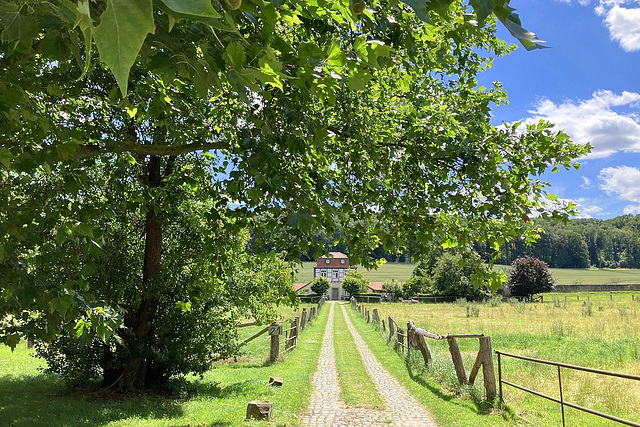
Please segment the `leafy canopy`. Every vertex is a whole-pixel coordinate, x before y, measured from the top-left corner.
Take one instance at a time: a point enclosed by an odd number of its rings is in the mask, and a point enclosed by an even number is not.
[[[209,200],[201,217],[202,231],[225,230],[209,236],[214,243],[250,230],[257,255],[275,246],[292,259],[322,246],[313,238],[319,230],[341,228],[353,262],[367,266],[376,264],[369,255],[377,246],[423,255],[434,241],[467,252],[475,241],[487,241],[492,248],[514,239],[535,240],[534,223],[521,221],[534,211],[562,219],[575,210],[575,205],[545,205],[547,184],[537,177],[550,167],[578,168],[573,159],[589,149],[570,142],[566,134],[553,132],[549,123],[494,128],[490,123],[491,106],[507,99],[499,84],[490,88],[478,87],[476,75],[513,48],[494,36],[497,18],[529,49],[540,47],[535,34],[524,31],[509,3],[490,0],[454,1],[371,1],[364,4],[339,0],[294,2],[257,0],[201,1],[147,0],[53,1],[9,0],[0,3],[0,305],[0,316],[14,315],[12,325],[1,330],[0,341],[14,346],[22,333],[48,340],[71,329],[88,338],[98,336],[106,341],[122,327],[123,301],[107,299],[95,288],[103,267],[96,261],[112,237],[101,229],[103,215],[115,215],[115,206],[141,215],[179,203],[169,195],[179,187],[198,193],[199,201]],[[152,159],[164,168],[162,186],[131,186],[131,182],[148,173]],[[223,281],[230,273],[214,263],[226,255],[209,244],[212,278]],[[475,285],[487,276],[495,288],[501,279],[475,262]],[[97,205],[89,195],[106,186],[116,194]],[[189,152],[198,160],[175,173],[166,173]],[[54,278],[40,273],[63,261],[67,268]],[[104,176],[95,175],[96,168],[109,172]],[[187,268],[187,259],[172,268]],[[138,297],[149,290],[135,287]]]

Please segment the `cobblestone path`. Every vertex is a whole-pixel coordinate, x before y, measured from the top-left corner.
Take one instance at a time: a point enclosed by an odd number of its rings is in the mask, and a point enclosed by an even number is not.
[[[304,425],[317,426],[413,426],[436,427],[435,423],[430,416],[420,405],[380,364],[355,329],[346,312],[344,306],[341,306],[342,314],[345,318],[348,328],[353,336],[357,347],[364,361],[367,372],[371,377],[386,405],[384,410],[349,407],[339,399],[340,389],[335,359],[333,329],[335,309],[336,303],[330,303],[330,310],[319,361],[318,369],[315,373],[312,380],[313,391],[309,407],[303,419]]]

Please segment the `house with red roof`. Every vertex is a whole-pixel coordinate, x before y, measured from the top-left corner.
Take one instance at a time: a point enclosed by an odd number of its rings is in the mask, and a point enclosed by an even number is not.
[[[332,285],[328,291],[329,299],[334,300],[344,299],[345,293],[342,287],[342,282],[349,269],[354,269],[358,267],[350,265],[349,259],[347,255],[341,252],[330,252],[330,256],[321,256],[317,261],[315,266],[313,275],[314,279],[318,277],[326,277]],[[311,294],[310,283],[294,283],[295,292],[299,294]],[[369,285],[369,291],[373,293],[381,293],[383,282],[371,282]]]

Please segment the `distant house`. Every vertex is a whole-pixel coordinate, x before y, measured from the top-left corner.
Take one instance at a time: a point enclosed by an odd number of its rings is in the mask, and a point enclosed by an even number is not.
[[[321,277],[325,277],[331,282],[331,287],[329,290],[329,298],[333,300],[341,299],[344,295],[344,291],[341,285],[344,278],[347,272],[351,267],[349,263],[349,259],[347,255],[341,252],[330,252],[330,256],[328,257],[323,256],[318,259],[316,264],[314,267],[314,278]]]
[[[350,265],[348,256],[341,252],[330,252],[330,256],[323,256],[318,259],[314,269],[313,279],[320,277],[326,277],[329,281],[331,286],[328,292],[330,300],[337,300],[345,298],[345,293],[342,287],[342,283],[348,270],[358,268]],[[295,292],[301,295],[313,294],[310,283],[294,283]],[[382,293],[383,282],[370,282],[368,291],[371,293]]]

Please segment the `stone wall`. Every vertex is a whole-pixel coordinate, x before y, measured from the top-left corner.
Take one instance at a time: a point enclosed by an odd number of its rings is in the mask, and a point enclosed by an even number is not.
[[[613,284],[591,285],[586,285],[567,284],[563,285],[555,285],[555,292],[587,292],[610,291],[640,291],[640,284]]]

